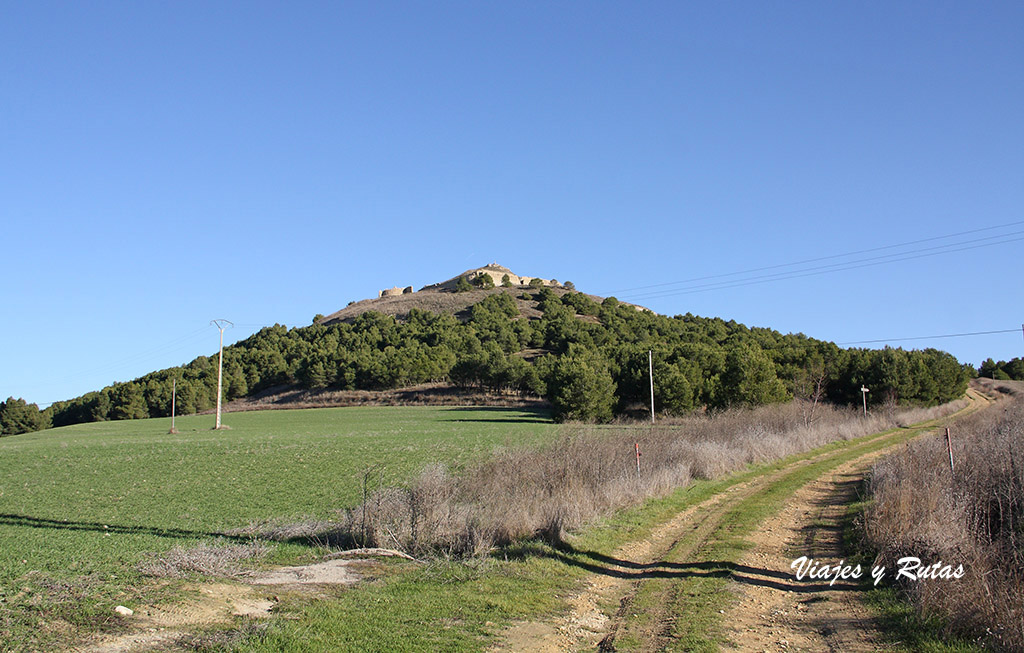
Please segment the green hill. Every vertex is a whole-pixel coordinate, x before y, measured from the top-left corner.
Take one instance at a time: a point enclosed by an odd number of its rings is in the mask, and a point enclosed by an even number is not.
[[[354,304],[304,327],[270,326],[224,350],[224,393],[227,400],[290,389],[380,391],[432,383],[463,391],[508,396],[544,398],[552,404],[555,418],[606,421],[614,416],[642,412],[649,403],[647,351],[653,351],[655,409],[668,414],[738,405],[756,405],[799,398],[845,404],[861,402],[860,386],[868,385],[872,403],[933,404],[949,400],[963,393],[970,374],[953,356],[931,348],[923,351],[847,349],[808,337],[688,314],[669,317],[609,298],[586,295],[554,281],[515,276],[526,283],[501,285],[508,268],[486,266],[416,292],[393,289],[396,294]],[[156,372],[54,405],[33,422],[23,418],[27,408],[18,404],[19,424],[34,423],[39,426],[163,416],[170,414],[172,380],[177,380],[177,409],[182,415],[211,409],[216,403],[217,359],[202,355],[186,365]]]

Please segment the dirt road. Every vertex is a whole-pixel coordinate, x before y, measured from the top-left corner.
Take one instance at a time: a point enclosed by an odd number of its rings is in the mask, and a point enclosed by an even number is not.
[[[864,437],[847,446],[809,455],[729,488],[681,512],[640,541],[629,543],[609,554],[581,551],[591,572],[580,591],[569,598],[567,611],[554,619],[516,624],[505,631],[496,650],[513,651],[634,650],[638,651],[727,649],[744,651],[809,650],[866,651],[884,648],[884,639],[859,599],[859,586],[849,582],[797,581],[789,565],[802,554],[834,564],[844,557],[841,535],[846,506],[855,498],[862,475],[878,457],[931,430],[917,427]],[[964,413],[984,408],[990,400],[972,389]]]

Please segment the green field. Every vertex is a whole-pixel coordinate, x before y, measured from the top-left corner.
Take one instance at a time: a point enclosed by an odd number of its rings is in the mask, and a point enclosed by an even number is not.
[[[169,419],[92,423],[0,439],[0,605],[0,641],[31,634],[39,646],[62,635],[53,623],[64,621],[76,631],[117,627],[107,617],[111,600],[135,596],[142,584],[134,566],[146,553],[217,540],[222,532],[270,519],[330,518],[336,510],[358,504],[364,472],[373,465],[383,469],[383,483],[400,485],[425,464],[439,461],[455,469],[500,447],[539,443],[553,437],[558,427],[543,413],[501,408],[412,407],[356,407],[228,414],[224,421],[232,430],[212,431],[213,416],[194,416],[177,419],[178,434],[169,435]],[[300,554],[297,544],[278,553],[292,558]]]

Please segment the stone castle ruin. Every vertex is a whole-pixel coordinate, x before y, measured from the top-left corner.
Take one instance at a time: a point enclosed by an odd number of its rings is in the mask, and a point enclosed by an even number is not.
[[[468,270],[461,275],[450,280],[430,287],[435,287],[441,289],[449,289],[449,286],[453,288],[459,277],[465,277],[471,281],[485,275],[490,276],[495,286],[500,286],[503,282],[503,278],[507,275],[512,286],[524,286],[529,285],[532,280],[539,279],[543,285],[548,286],[555,285],[552,281],[535,277],[517,275],[508,268],[494,262],[480,268]]]
[[[446,281],[425,286],[420,291],[434,291],[449,292],[454,291],[460,278],[464,277],[471,282],[476,279],[485,275],[490,276],[495,286],[501,286],[506,275],[511,286],[528,286],[534,279],[538,280],[545,286],[558,286],[556,282],[544,278],[517,275],[508,268],[496,263],[491,263],[482,267],[465,271],[461,274]],[[414,293],[413,286],[402,288],[396,286],[378,291],[378,298],[394,297]]]
[[[409,286],[402,288],[395,286],[391,288],[378,291],[378,298],[385,297],[399,296],[405,294],[410,294],[414,292],[413,287]]]

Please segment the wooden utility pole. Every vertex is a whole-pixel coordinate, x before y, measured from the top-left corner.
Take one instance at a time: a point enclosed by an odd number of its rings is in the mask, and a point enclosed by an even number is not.
[[[215,430],[222,428],[221,419],[222,385],[223,340],[223,333],[226,326],[233,326],[233,323],[224,319],[216,319],[211,321],[211,325],[216,326],[220,332],[220,343],[218,365],[218,379],[217,394]]]
[[[869,389],[862,385],[861,389],[863,401],[863,414],[865,418],[867,414],[866,401],[866,396],[869,391]]]
[[[654,395],[653,378],[653,358],[652,351],[649,349],[649,368],[650,390],[651,416],[652,425],[655,421]]]

